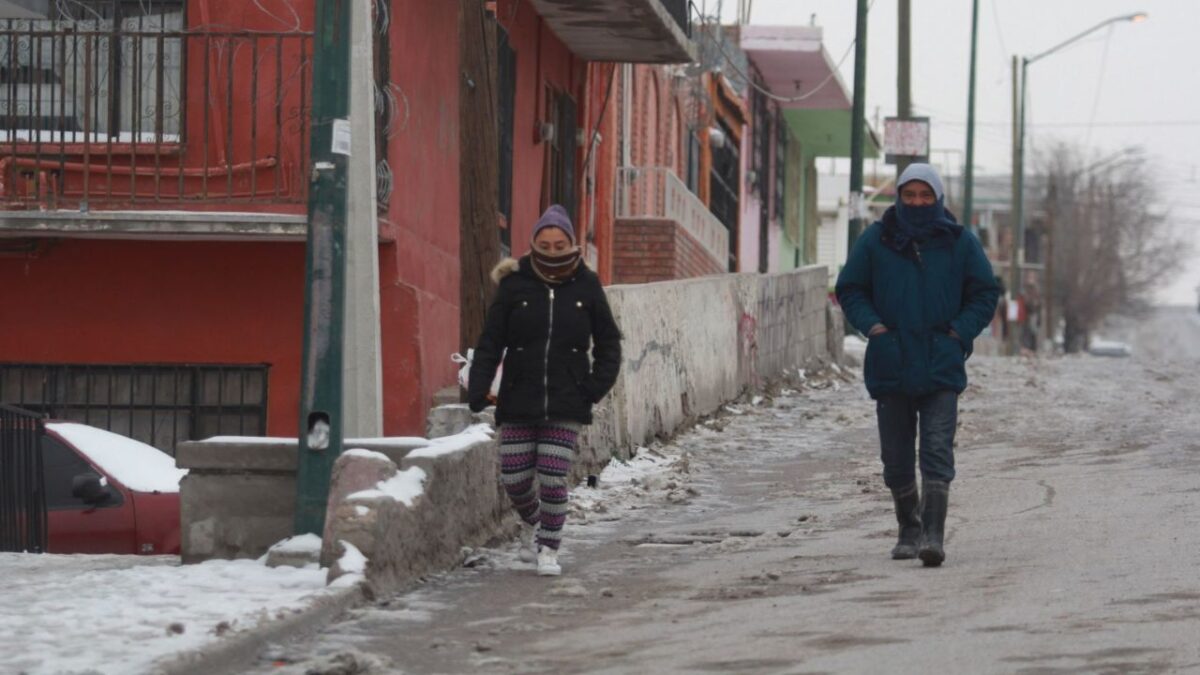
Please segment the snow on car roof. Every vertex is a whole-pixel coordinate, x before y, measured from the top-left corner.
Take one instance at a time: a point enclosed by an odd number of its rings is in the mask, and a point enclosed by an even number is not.
[[[74,446],[106,473],[129,489],[135,491],[173,493],[179,492],[179,481],[188,471],[177,468],[173,458],[157,448],[127,437],[94,427],[77,423],[46,423],[46,428],[52,430]]]

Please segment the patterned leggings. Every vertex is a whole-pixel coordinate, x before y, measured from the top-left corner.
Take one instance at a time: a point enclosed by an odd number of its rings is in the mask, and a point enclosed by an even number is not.
[[[561,532],[567,515],[568,493],[567,480],[580,427],[579,423],[558,421],[527,424],[504,424],[500,429],[501,450],[501,480],[520,518],[527,524],[536,525],[540,522],[538,541],[539,545],[558,550],[561,540]]]

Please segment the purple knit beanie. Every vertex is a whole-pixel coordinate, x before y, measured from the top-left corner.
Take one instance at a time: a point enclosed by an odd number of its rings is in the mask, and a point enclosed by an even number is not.
[[[555,227],[565,232],[573,245],[576,243],[575,232],[569,215],[566,209],[562,205],[554,204],[549,207],[541,217],[533,229],[532,238],[536,239],[541,230],[548,227]]]

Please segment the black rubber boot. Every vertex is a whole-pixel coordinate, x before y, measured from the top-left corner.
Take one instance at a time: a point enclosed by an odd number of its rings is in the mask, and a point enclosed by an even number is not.
[[[920,501],[916,481],[907,486],[891,489],[897,518],[899,525],[899,535],[898,542],[891,552],[892,560],[905,560],[917,558],[921,531]]]
[[[945,559],[944,542],[944,533],[948,504],[949,483],[940,481],[924,480],[922,486],[922,535],[918,556],[927,568],[940,566]]]

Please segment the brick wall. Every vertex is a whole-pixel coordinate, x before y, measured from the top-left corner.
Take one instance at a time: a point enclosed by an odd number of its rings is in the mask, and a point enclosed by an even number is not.
[[[726,268],[716,259],[676,221],[659,218],[642,218],[638,219],[617,219],[615,227],[613,262],[613,284],[632,284],[690,278],[723,273]]]

